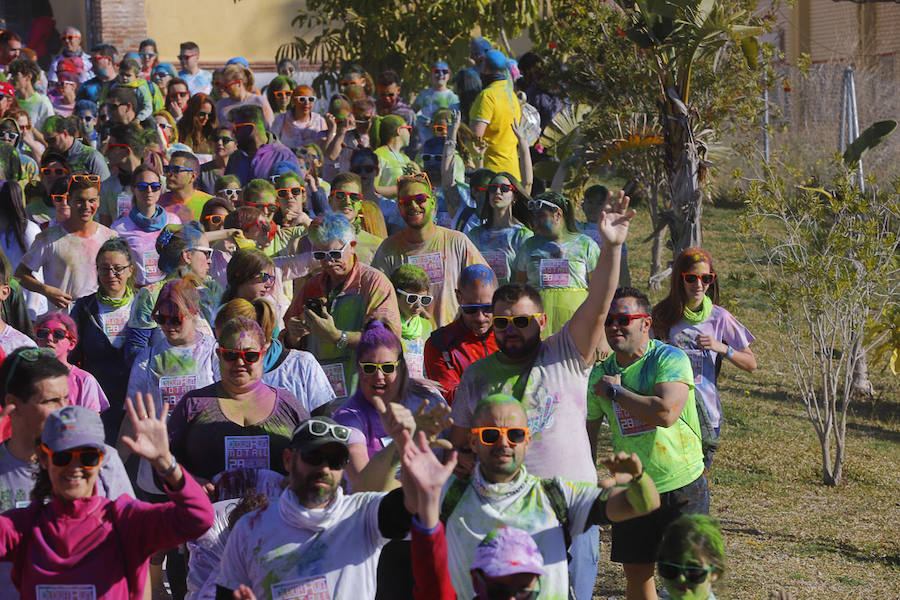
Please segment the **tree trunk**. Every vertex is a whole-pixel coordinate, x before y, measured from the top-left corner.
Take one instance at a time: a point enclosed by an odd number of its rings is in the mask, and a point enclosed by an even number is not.
[[[701,161],[700,153],[691,129],[691,118],[689,110],[679,97],[674,88],[668,88],[665,102],[661,105],[665,144],[665,163],[672,209],[672,221],[670,228],[673,256],[677,257],[686,247],[700,246],[702,242],[700,224],[702,208],[702,193],[699,180]]]
[[[835,486],[833,475],[833,465],[831,455],[831,445],[832,427],[829,423],[825,428],[820,436],[820,441],[822,452],[822,457],[823,479],[824,483],[829,486]]]
[[[658,277],[663,268],[662,259],[663,250],[665,246],[665,228],[660,226],[662,218],[660,207],[659,192],[660,186],[651,173],[650,177],[654,179],[646,196],[649,214],[654,232],[652,236],[650,275],[648,286],[651,289],[658,289],[662,286]]]
[[[854,350],[859,353],[852,376],[851,393],[856,396],[861,396],[872,397],[874,394],[874,387],[869,378],[867,364],[867,360],[864,352],[858,347]]]

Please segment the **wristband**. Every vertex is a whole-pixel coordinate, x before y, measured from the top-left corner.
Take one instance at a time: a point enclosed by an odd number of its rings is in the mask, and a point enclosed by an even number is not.
[[[178,465],[177,460],[173,457],[172,465],[163,471],[156,471],[161,477],[166,478],[174,473]]]
[[[339,351],[343,351],[347,348],[348,344],[347,334],[346,331],[341,331],[341,335],[340,339],[336,342],[335,346]]]
[[[727,350],[725,356],[726,359],[731,359],[734,354],[735,350],[731,346],[727,346]]]
[[[648,477],[644,477],[644,470],[629,483],[626,492],[626,497],[634,510],[639,513],[646,513],[651,511],[654,503],[653,496],[652,480]]]

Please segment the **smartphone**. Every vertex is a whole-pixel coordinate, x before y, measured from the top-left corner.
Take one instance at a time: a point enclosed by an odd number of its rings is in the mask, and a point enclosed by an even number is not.
[[[305,300],[305,307],[320,317],[325,318],[325,309],[324,304],[320,298],[309,298]]]

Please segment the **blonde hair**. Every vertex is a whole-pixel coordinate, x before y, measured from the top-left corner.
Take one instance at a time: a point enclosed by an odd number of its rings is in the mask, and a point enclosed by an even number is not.
[[[228,322],[238,317],[243,317],[256,321],[260,326],[265,336],[265,341],[271,341],[276,325],[277,319],[275,310],[270,301],[264,298],[258,298],[251,302],[242,298],[236,298],[222,306],[216,316],[214,326],[218,331]]]
[[[225,67],[222,73],[223,80],[238,79],[242,79],[246,90],[252,92],[254,84],[254,78],[252,72],[247,68],[239,64],[234,63]]]

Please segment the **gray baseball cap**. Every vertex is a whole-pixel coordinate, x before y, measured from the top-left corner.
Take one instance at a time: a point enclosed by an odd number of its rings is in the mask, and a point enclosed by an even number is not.
[[[51,451],[56,452],[81,447],[91,447],[101,450],[105,449],[105,434],[103,425],[98,413],[90,409],[80,406],[66,406],[50,414],[46,419],[41,440]]]

